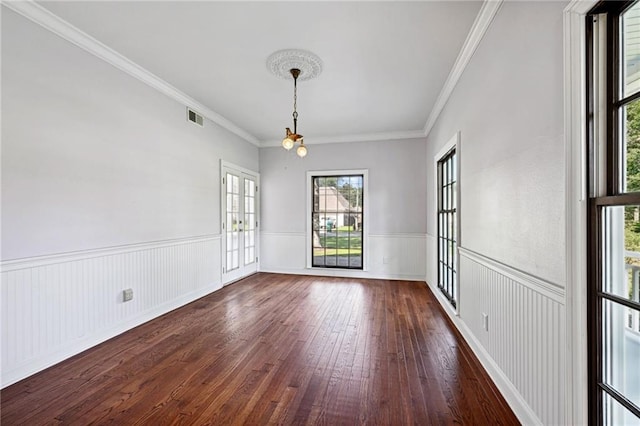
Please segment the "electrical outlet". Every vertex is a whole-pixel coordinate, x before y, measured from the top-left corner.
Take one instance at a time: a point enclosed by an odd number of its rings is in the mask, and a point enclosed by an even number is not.
[[[488,314],[484,313],[482,314],[483,320],[483,327],[485,331],[488,331],[489,323]]]
[[[123,300],[124,302],[129,301],[133,299],[133,290],[131,289],[127,289],[123,290]]]

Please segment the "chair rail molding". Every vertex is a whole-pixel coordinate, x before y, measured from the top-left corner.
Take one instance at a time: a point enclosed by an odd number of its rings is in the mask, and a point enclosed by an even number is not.
[[[458,248],[460,256],[468,258],[493,270],[498,272],[502,275],[520,283],[521,284],[542,295],[559,303],[565,304],[565,289],[555,284],[533,275],[510,266],[498,261],[485,256],[463,247]]]

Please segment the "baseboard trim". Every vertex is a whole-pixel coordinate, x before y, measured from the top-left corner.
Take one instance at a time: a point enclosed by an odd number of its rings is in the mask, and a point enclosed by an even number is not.
[[[261,267],[259,272],[294,275],[317,276],[327,277],[350,278],[377,279],[388,280],[417,281],[424,282],[424,275],[400,274],[382,274],[359,270],[333,269],[328,269],[306,268],[302,269],[296,268],[274,268],[266,266],[267,267]]]

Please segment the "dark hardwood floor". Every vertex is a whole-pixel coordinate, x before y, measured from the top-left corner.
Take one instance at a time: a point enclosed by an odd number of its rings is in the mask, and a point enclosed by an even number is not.
[[[7,388],[1,391],[1,425],[78,424],[248,424],[404,425],[409,424],[518,424],[517,420],[468,347],[459,336],[424,283],[397,281],[325,278],[259,273],[152,321]]]

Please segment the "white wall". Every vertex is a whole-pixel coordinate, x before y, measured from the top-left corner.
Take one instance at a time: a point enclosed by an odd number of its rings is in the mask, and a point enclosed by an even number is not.
[[[428,176],[433,176],[434,156],[456,132],[460,130],[461,206],[461,256],[459,316],[457,322],[523,420],[556,424],[564,423],[563,381],[564,375],[564,291],[566,270],[565,247],[565,187],[563,127],[563,2],[504,2],[470,62],[442,113],[428,136],[427,157]],[[428,282],[435,284],[435,204],[428,204],[427,214],[428,254]],[[489,332],[480,326],[482,313],[490,313]],[[434,200],[435,184],[427,186],[428,200]],[[515,330],[508,326],[518,324]]]
[[[2,380],[3,386],[122,331],[220,287],[219,216],[220,158],[258,172],[258,148],[205,120],[204,129],[187,122],[185,107],[109,64],[3,7],[2,18]],[[132,286],[135,303],[122,303],[121,290]],[[93,319],[78,330],[72,323],[89,321],[87,315]],[[172,273],[167,279],[160,279],[165,267]]]
[[[461,209],[463,246],[559,285],[564,285],[565,271],[563,103],[562,68],[562,18],[563,2],[505,2],[470,62],[443,112],[428,137],[428,164],[432,168],[433,156],[459,129],[462,137],[461,170]],[[436,234],[434,209],[429,209],[427,233]],[[429,200],[433,199],[434,185],[429,185]]]
[[[98,59],[10,11],[4,8],[2,20],[2,112],[3,116],[2,139],[2,260],[95,248],[215,233],[219,232],[219,158],[256,170],[258,166],[257,148],[208,121],[200,128],[186,121],[185,107]]]
[[[306,171],[361,169],[369,169],[368,207],[370,241],[368,249],[370,271],[359,276],[419,279],[424,279],[424,248],[426,201],[424,189],[426,178],[423,160],[425,153],[425,139],[420,139],[328,144],[314,145],[309,137],[307,158],[301,159],[293,152],[287,152],[282,147],[264,148],[260,149],[262,225],[261,234],[261,270],[301,273],[311,273],[305,267],[306,244],[305,239],[307,212],[306,208],[307,184]],[[314,269],[313,273],[328,273],[322,269]],[[331,273],[346,273],[333,269]]]

